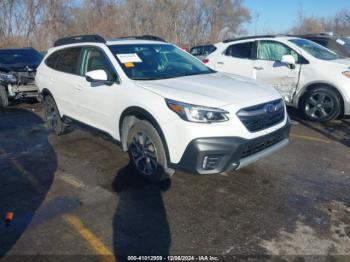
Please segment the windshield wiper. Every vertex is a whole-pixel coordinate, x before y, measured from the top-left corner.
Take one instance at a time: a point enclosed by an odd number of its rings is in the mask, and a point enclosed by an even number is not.
[[[215,73],[215,71],[209,71],[207,72],[203,72],[189,73],[185,73],[180,75],[174,76],[176,77],[191,76],[195,75],[199,75],[206,74]]]
[[[131,79],[136,80],[158,80],[163,79],[165,78],[155,77],[144,77],[136,78],[134,77]]]
[[[147,77],[131,78],[134,80],[158,80],[174,78],[188,76],[198,75],[205,74],[215,73],[217,71],[211,70],[213,71],[203,72],[189,73],[185,73],[177,75],[168,76],[152,77]]]

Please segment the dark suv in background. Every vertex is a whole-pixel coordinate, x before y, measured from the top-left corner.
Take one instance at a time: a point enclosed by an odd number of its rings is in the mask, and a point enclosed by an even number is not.
[[[333,51],[342,56],[350,58],[350,37],[340,36],[335,36],[327,34],[310,34],[306,35],[299,35],[298,37],[310,40],[319,44]]]
[[[18,99],[26,97],[38,97],[38,90],[34,83],[36,70],[42,59],[42,55],[36,50],[32,48],[22,48],[18,49],[0,49],[0,107],[6,107],[9,103],[9,99]]]

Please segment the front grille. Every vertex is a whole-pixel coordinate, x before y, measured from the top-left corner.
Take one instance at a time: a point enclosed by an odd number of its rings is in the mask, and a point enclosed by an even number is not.
[[[271,137],[269,137],[261,141],[255,142],[247,146],[243,150],[241,156],[241,158],[244,158],[259,152],[283,140],[286,137],[282,134],[279,134],[279,135]]]
[[[273,126],[283,121],[285,113],[284,103],[282,99],[278,99],[270,102],[261,104],[254,106],[241,109],[237,114],[237,115],[241,121],[250,132],[256,132]]]

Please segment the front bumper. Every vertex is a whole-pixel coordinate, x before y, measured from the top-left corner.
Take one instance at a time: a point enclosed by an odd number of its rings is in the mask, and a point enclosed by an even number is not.
[[[33,97],[38,96],[38,91],[39,91],[37,87],[34,83],[28,83],[30,84],[22,85],[8,85],[9,96],[12,97],[20,96],[21,97]]]
[[[289,143],[289,137],[290,125],[288,122],[285,126],[272,133],[250,140],[239,137],[221,137],[199,138],[192,141],[187,147],[179,163],[170,166],[176,169],[182,170],[197,174],[213,174],[232,171],[248,165],[280,149]]]

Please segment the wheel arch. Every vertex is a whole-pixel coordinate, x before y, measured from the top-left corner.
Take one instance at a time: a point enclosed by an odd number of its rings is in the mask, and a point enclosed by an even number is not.
[[[168,162],[170,161],[170,157],[168,148],[166,140],[163,132],[159,124],[153,115],[146,110],[140,107],[136,106],[133,106],[126,108],[121,115],[120,119],[119,120],[119,135],[121,144],[124,151],[127,151],[127,135],[130,129],[134,123],[138,120],[146,120],[150,122],[154,127],[157,131],[163,143],[166,156]]]
[[[40,92],[40,96],[41,95],[43,99],[47,96],[51,96],[55,103],[57,107],[59,113],[62,118],[66,117],[61,113],[61,111],[58,106],[57,103],[56,99],[55,98],[49,89],[45,88]]]
[[[342,94],[336,86],[330,83],[324,82],[312,82],[314,83],[310,83],[303,87],[301,94],[298,99],[298,101],[297,105],[299,109],[301,105],[301,103],[305,97],[305,96],[308,92],[313,90],[319,87],[326,87],[332,90],[337,93],[341,101],[341,115],[343,115],[345,106],[343,96]]]
[[[43,97],[48,96],[46,95],[51,95],[53,97],[52,93],[46,88],[45,88],[40,92]]]

